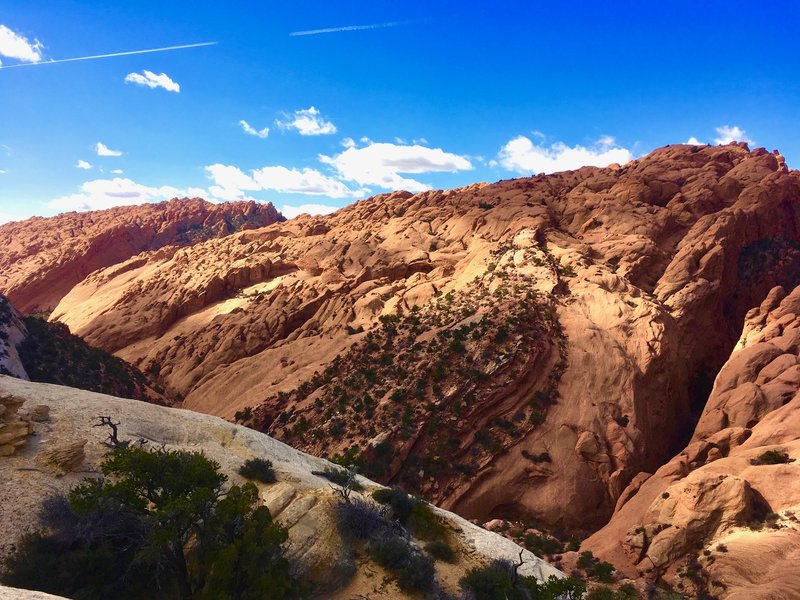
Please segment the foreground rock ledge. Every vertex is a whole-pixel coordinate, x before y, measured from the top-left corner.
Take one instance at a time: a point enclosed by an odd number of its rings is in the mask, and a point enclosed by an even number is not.
[[[371,590],[381,578],[367,580],[357,567],[354,578],[347,581],[342,549],[330,542],[338,538],[329,508],[336,499],[327,480],[311,473],[333,466],[328,461],[307,455],[261,433],[211,416],[54,385],[34,383],[0,375],[0,396],[13,396],[24,401],[23,408],[45,403],[50,407],[50,423],[37,423],[34,434],[14,456],[0,459],[0,531],[0,558],[7,553],[10,545],[25,531],[36,527],[34,506],[38,500],[57,490],[66,491],[87,476],[95,474],[97,465],[107,451],[104,441],[106,432],[93,426],[96,415],[110,415],[119,422],[121,439],[146,439],[149,443],[189,451],[200,451],[220,464],[230,483],[241,482],[237,470],[245,459],[259,456],[273,461],[279,483],[266,486],[259,484],[262,498],[280,522],[289,528],[288,556],[301,572],[317,581],[340,581],[341,587],[327,596],[349,598],[360,593],[360,586],[369,584]],[[458,537],[460,557],[457,567],[437,565],[443,586],[454,590],[463,571],[486,560],[497,558],[516,560],[521,548],[509,540],[481,528],[452,513],[433,507]],[[74,438],[87,438],[85,462],[73,471],[57,477],[36,467],[35,458],[46,445]],[[557,569],[525,550],[520,574],[544,580],[552,575],[563,576]],[[389,584],[378,597],[396,597],[397,590]],[[360,483],[369,491],[381,486],[360,476]],[[7,591],[0,587],[0,598]]]

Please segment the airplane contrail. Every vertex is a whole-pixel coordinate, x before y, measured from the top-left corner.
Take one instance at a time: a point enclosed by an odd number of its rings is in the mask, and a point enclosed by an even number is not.
[[[289,36],[304,36],[349,31],[357,31],[393,27],[407,24],[410,22],[400,22],[397,21],[393,22],[379,23],[363,25],[354,25],[310,30],[290,32]]]
[[[218,44],[215,40],[211,42],[206,42],[157,48],[113,53],[89,56],[51,60],[29,63],[22,63],[0,66],[0,70],[5,69],[21,67],[37,66],[49,64],[90,60],[132,55],[161,52],[176,50],[210,46]]]

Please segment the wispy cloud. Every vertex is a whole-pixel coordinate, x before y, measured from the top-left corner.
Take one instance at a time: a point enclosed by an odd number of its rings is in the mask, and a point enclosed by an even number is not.
[[[207,42],[180,45],[149,49],[119,52],[97,55],[51,60],[41,60],[37,62],[31,62],[0,66],[0,69],[4,69],[31,66],[91,60],[151,53],[171,51],[184,49],[204,47],[219,44],[215,41]]]
[[[392,21],[394,22],[377,23],[362,25],[352,25],[335,27],[300,31],[290,32],[289,36],[304,36],[343,32],[369,30],[394,27],[404,25],[411,22]]]
[[[159,75],[147,70],[143,70],[142,74],[136,73],[129,73],[124,80],[127,83],[133,83],[141,86],[145,86],[154,89],[159,87],[171,92],[180,93],[180,85],[163,72]]]
[[[295,129],[300,135],[309,136],[333,134],[337,132],[337,128],[332,122],[327,120],[321,115],[320,111],[313,106],[306,109],[296,110],[292,115],[286,115],[286,120],[276,120],[276,125],[282,129]]]
[[[92,165],[88,162],[84,160],[78,160],[75,166],[76,168],[84,170],[88,170],[92,169]]]
[[[250,125],[247,121],[242,119],[239,123],[245,133],[263,139],[267,138],[269,134],[269,128],[266,127],[259,130]]]
[[[104,144],[98,141],[95,147],[97,155],[103,157],[117,157],[122,156],[123,153],[121,151],[113,150],[109,148]]]
[[[15,32],[6,26],[0,23],[0,56],[16,59],[31,64],[40,62],[42,59],[42,54],[43,44],[37,40],[30,41],[24,36]]]

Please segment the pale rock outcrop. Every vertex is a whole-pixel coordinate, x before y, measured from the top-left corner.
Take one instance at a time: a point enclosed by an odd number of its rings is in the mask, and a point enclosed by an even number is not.
[[[278,520],[288,528],[287,554],[297,572],[308,580],[319,584],[328,598],[350,598],[366,591],[357,587],[362,583],[358,574],[363,565],[354,564],[342,545],[333,520],[332,508],[337,496],[328,480],[311,473],[333,467],[328,461],[307,455],[261,433],[210,416],[53,385],[32,383],[0,375],[0,395],[12,395],[32,405],[43,401],[51,408],[51,421],[47,424],[35,424],[37,442],[15,455],[0,461],[0,525],[0,556],[9,550],[9,545],[23,533],[37,527],[34,507],[37,500],[56,491],[66,491],[86,477],[97,474],[97,465],[107,451],[103,432],[94,427],[94,415],[111,414],[119,424],[120,439],[145,440],[168,448],[202,452],[219,464],[231,483],[243,482],[237,470],[244,460],[255,456],[271,459],[279,482],[270,485],[258,484],[261,498]],[[520,549],[516,544],[441,509],[434,509],[455,537],[461,558],[456,574],[471,566],[496,558],[517,559]],[[58,477],[36,467],[36,455],[53,440],[64,439],[67,435],[89,439],[85,446],[85,462],[79,471],[69,471]],[[520,573],[545,579],[552,575],[562,576],[560,571],[525,550]],[[358,480],[368,491],[379,486],[360,475]],[[451,574],[444,579],[454,592],[458,577]],[[393,597],[390,586],[373,598]],[[357,577],[347,583],[354,571]],[[376,581],[369,580],[370,590]]]

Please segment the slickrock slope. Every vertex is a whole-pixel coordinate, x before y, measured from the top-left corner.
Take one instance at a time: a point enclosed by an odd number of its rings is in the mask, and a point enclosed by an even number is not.
[[[381,481],[398,481],[466,517],[528,519],[573,529],[592,530],[605,524],[626,487],[641,472],[653,472],[687,443],[716,375],[737,343],[745,314],[777,284],[793,290],[800,272],[800,174],[788,171],[780,155],[733,144],[721,147],[670,146],[621,167],[595,168],[414,195],[398,193],[367,199],[326,217],[304,217],[180,249],[166,248],[91,274],[62,300],[50,317],[156,376],[169,391],[182,395],[187,408],[242,420],[308,451],[362,462]]]
[[[714,388],[688,447],[651,476],[642,473],[623,495],[609,524],[586,541],[585,545],[633,575],[638,571],[651,579],[663,574],[691,594],[700,589],[725,598],[800,598],[800,467],[800,286],[787,295],[784,289],[776,286],[760,306],[749,312],[740,341],[717,377]]]
[[[48,218],[37,217],[0,226],[0,292],[6,295],[19,310],[26,314],[52,309],[71,288],[95,270],[116,264],[140,253],[171,245],[181,246],[226,235],[239,230],[260,227],[282,220],[281,216],[271,204],[264,205],[251,202],[225,203],[216,205],[197,198],[191,199],[183,198],[160,203],[88,212],[71,212]]]
[[[4,483],[0,488],[0,557],[23,531],[37,527],[35,507],[37,501],[54,492],[68,490],[88,476],[96,476],[98,463],[109,449],[103,444],[107,431],[94,427],[95,415],[108,415],[120,423],[119,439],[144,439],[153,445],[175,450],[200,451],[219,464],[231,484],[245,482],[237,470],[246,459],[257,457],[272,460],[278,483],[258,485],[261,498],[276,518],[288,528],[287,556],[295,571],[303,580],[314,583],[324,598],[353,598],[368,594],[371,599],[404,597],[379,566],[361,558],[356,559],[336,529],[333,512],[338,496],[327,479],[312,474],[333,467],[328,461],[307,455],[261,433],[211,416],[47,384],[36,384],[0,375],[0,397],[11,396],[24,402],[22,412],[42,402],[51,408],[48,423],[35,423],[35,435],[12,457],[0,458],[0,477]],[[496,558],[517,560],[521,549],[509,540],[480,528],[451,513],[434,508],[448,530],[458,558],[456,564],[436,563],[437,577],[444,590],[452,594],[457,591],[458,579],[470,568]],[[58,478],[41,467],[37,458],[45,448],[76,440],[85,442],[85,460],[75,469]],[[519,573],[543,579],[562,575],[558,570],[527,552],[522,553],[524,561]],[[366,497],[380,486],[360,476],[364,493],[353,492],[351,498]]]

